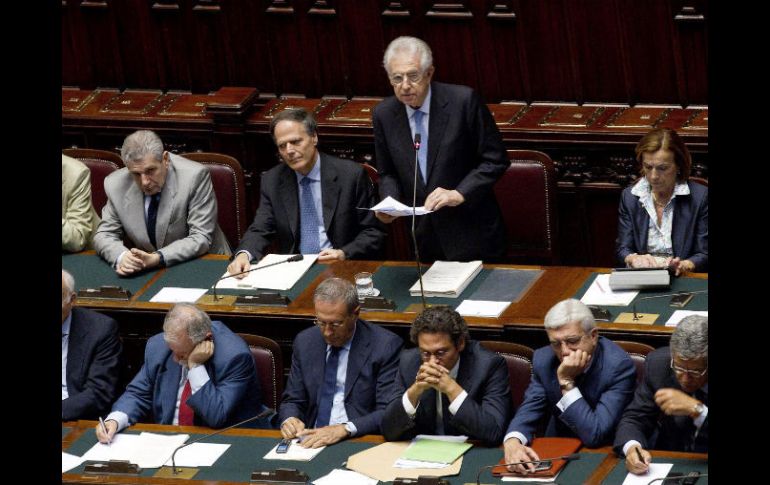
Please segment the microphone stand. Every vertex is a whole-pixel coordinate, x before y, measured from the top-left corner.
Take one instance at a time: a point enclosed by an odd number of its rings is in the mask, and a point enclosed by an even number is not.
[[[421,144],[421,134],[416,132],[414,140],[415,156],[414,172],[413,195],[412,211],[411,234],[415,251],[415,258],[417,263],[419,284],[420,288],[420,294],[423,311],[428,307],[425,299],[423,286],[422,273],[422,269],[417,242],[415,229],[416,213],[416,190],[418,179],[419,161],[418,154]]]
[[[680,295],[699,294],[708,292],[708,290],[698,290],[696,291],[685,291],[673,293],[643,297],[639,298],[638,301],[636,300],[632,303],[633,320],[637,321],[641,319],[637,314],[636,308],[636,304],[641,301],[646,300],[676,296]]]
[[[709,475],[706,473],[699,473],[696,475],[688,475],[669,477],[663,477],[654,479],[647,483],[647,485],[652,485],[653,483],[677,480],[681,483],[685,483],[684,481],[689,479],[691,480],[695,479],[696,480],[701,477],[706,477]],[[692,481],[688,483],[695,483]]]
[[[552,462],[558,460],[571,461],[580,459],[579,453],[574,453],[572,454],[555,457],[536,460],[526,461],[518,461],[509,463],[490,465],[480,467],[476,479],[476,484],[480,485],[480,476],[483,471],[487,469],[491,469],[500,466],[506,467],[514,465],[520,465],[532,463],[541,463],[546,461],[550,461]]]
[[[213,296],[215,301],[221,300],[222,296],[218,296],[216,290],[218,282],[223,280],[254,271],[274,266],[280,264],[291,262],[301,261],[303,258],[303,254],[298,254],[290,257],[286,259],[262,266],[258,266],[238,273],[233,274],[229,274],[220,278],[215,281],[214,285],[212,285]]]

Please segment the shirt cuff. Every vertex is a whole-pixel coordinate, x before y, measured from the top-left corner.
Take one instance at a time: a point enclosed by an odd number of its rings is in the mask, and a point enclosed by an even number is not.
[[[248,257],[249,261],[253,261],[253,257],[249,251],[245,250],[240,250],[242,251],[238,251],[234,256],[233,259],[237,258],[238,255],[242,253],[245,253]]]
[[[512,438],[516,438],[520,441],[522,445],[526,446],[528,441],[524,436],[524,435],[517,431],[512,431],[505,435],[503,442],[504,442]]]
[[[704,403],[702,413],[696,418],[693,421],[693,422],[697,429],[701,429],[700,428],[706,420],[708,412],[708,408]]]
[[[637,446],[642,447],[641,443],[635,440],[628,440],[624,445],[622,450],[624,455],[628,455],[628,450],[633,446]]]
[[[558,401],[556,405],[562,413],[565,412],[570,405],[581,398],[582,398],[582,394],[579,389],[575,387],[562,396],[562,398]]]
[[[453,416],[459,411],[459,409],[468,395],[467,391],[464,390],[449,404],[448,409]]]
[[[162,252],[159,250],[156,251],[156,253],[159,257],[159,266],[161,267],[165,267],[166,265],[165,259]]]
[[[410,418],[414,418],[417,411],[416,407],[413,406],[409,400],[407,392],[405,391],[402,397],[402,404],[405,411],[409,416]]]
[[[125,250],[119,255],[115,262],[113,266],[114,269],[117,269],[120,265],[120,263],[125,254],[129,252],[130,251]]]
[[[208,383],[210,379],[206,369],[204,365],[199,365],[188,371],[188,379],[190,383],[191,391],[192,395],[196,392],[207,383]]]
[[[113,420],[117,422],[118,426],[116,432],[119,432],[129,426],[128,415],[121,411],[113,411],[106,417],[105,421],[109,420]]]
[[[345,424],[345,429],[349,432],[351,437],[355,436],[357,433],[357,429],[353,422],[348,422],[346,423]]]

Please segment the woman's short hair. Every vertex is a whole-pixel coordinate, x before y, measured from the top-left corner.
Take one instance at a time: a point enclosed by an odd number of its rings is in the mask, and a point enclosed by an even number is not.
[[[644,177],[643,154],[656,152],[661,149],[670,150],[674,155],[674,160],[677,167],[677,181],[681,182],[685,182],[689,179],[692,162],[690,153],[680,136],[674,130],[667,128],[656,128],[644,135],[635,148],[636,159],[641,165],[640,172]]]

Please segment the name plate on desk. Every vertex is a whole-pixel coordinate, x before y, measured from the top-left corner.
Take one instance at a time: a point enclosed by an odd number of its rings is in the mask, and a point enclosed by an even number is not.
[[[84,474],[95,475],[134,476],[138,476],[142,472],[142,468],[135,464],[122,460],[112,460],[108,461],[97,461],[86,464],[84,470]]]
[[[77,294],[79,299],[80,298],[111,300],[129,301],[131,297],[131,292],[119,286],[104,285],[97,289],[93,288],[87,288],[79,290]]]
[[[236,306],[270,306],[287,307],[291,301],[288,297],[276,292],[262,292],[254,295],[238,296],[233,304]]]
[[[394,312],[396,308],[396,304],[391,300],[389,300],[383,297],[364,297],[361,302],[361,310],[368,311],[387,311]]]
[[[439,477],[433,476],[421,476],[416,479],[412,478],[396,478],[393,483],[395,485],[450,485],[450,482],[447,480]]]
[[[251,475],[250,483],[255,484],[286,485],[305,485],[309,481],[309,477],[306,473],[293,469],[283,469],[282,468],[269,471],[253,471]]]

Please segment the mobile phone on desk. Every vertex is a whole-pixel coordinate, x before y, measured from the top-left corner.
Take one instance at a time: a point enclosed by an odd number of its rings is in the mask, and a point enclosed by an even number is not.
[[[549,470],[552,466],[552,461],[550,460],[544,460],[538,463],[537,462],[534,472]]]
[[[682,308],[686,306],[694,296],[692,293],[685,293],[681,294],[674,295],[671,299],[669,303],[670,306],[676,308]]]
[[[292,441],[291,439],[284,439],[282,440],[281,440],[276,449],[276,453],[281,454],[283,454],[287,453]]]

